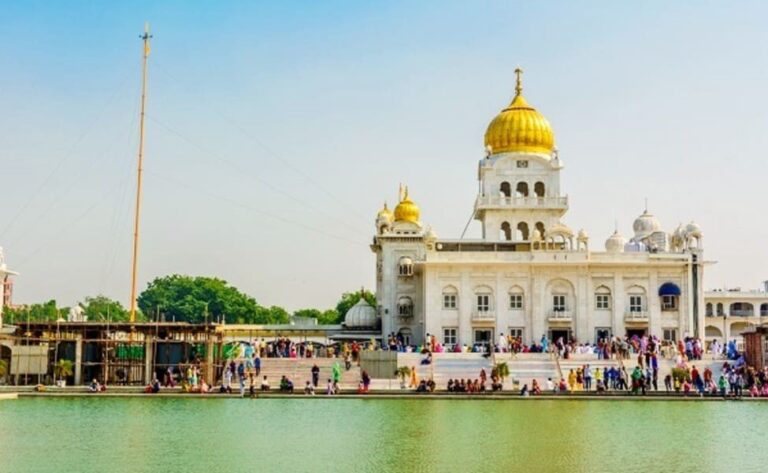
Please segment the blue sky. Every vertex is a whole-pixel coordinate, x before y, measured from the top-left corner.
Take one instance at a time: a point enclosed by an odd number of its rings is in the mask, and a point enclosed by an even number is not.
[[[762,245],[768,234],[763,186],[768,166],[763,158],[768,120],[766,4],[759,2],[439,2],[19,2],[2,4],[0,92],[0,173],[3,191],[0,236],[9,264],[22,273],[17,282],[15,302],[32,302],[52,297],[67,305],[97,292],[128,301],[132,199],[136,148],[141,45],[138,35],[149,20],[154,35],[150,67],[141,276],[141,287],[154,277],[172,272],[221,276],[268,305],[329,307],[343,291],[374,284],[374,260],[369,248],[375,214],[384,199],[393,204],[399,181],[408,184],[426,222],[442,237],[458,237],[471,212],[485,126],[513,95],[513,69],[523,66],[526,99],[550,119],[565,166],[561,184],[572,206],[564,221],[575,229],[586,228],[598,249],[617,222],[626,236],[645,199],[668,231],[694,218],[704,229],[707,259],[719,261],[707,271],[706,285],[755,287],[767,277],[768,257]]]

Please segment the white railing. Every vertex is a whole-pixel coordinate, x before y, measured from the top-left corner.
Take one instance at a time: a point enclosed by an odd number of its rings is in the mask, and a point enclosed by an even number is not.
[[[558,311],[552,310],[548,316],[551,321],[568,321],[572,319],[572,311]]]
[[[649,315],[647,311],[632,311],[630,310],[625,312],[625,321],[648,321]]]
[[[477,197],[476,206],[505,206],[521,208],[550,208],[554,207],[559,208],[568,208],[568,197],[540,197],[536,196],[520,197],[508,197],[501,195],[486,195]]]
[[[488,321],[495,320],[495,312],[488,310],[480,310],[476,309],[472,311],[472,320],[481,321]]]

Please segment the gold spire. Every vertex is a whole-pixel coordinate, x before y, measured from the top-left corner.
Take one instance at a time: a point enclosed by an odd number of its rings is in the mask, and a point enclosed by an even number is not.
[[[492,154],[511,152],[551,154],[554,149],[554,133],[547,119],[534,108],[527,103],[522,94],[522,78],[523,70],[519,67],[514,70],[516,76],[515,95],[510,104],[497,115],[489,125],[485,135],[485,144]]]

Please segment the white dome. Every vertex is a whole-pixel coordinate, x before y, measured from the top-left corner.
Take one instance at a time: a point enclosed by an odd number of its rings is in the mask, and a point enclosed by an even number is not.
[[[625,240],[623,236],[617,230],[605,241],[605,248],[607,252],[614,253],[619,253],[624,251]]]
[[[694,235],[701,234],[701,230],[700,226],[696,223],[692,221],[685,227],[686,232],[689,234]]]
[[[638,217],[633,224],[633,230],[635,234],[633,239],[638,241],[646,238],[655,232],[661,230],[661,225],[657,218],[646,210],[645,210],[643,214]]]
[[[578,233],[578,239],[582,239],[583,240],[588,239],[588,235],[586,231],[584,229],[580,229]]]
[[[346,314],[344,323],[347,328],[375,328],[377,324],[376,310],[362,297],[354,306],[350,308]]]

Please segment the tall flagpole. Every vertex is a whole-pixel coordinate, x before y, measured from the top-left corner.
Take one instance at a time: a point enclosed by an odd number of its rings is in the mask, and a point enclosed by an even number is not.
[[[139,245],[139,232],[142,184],[143,161],[144,153],[145,125],[145,111],[147,79],[147,67],[148,57],[150,53],[150,40],[152,37],[149,33],[149,24],[145,23],[144,33],[140,37],[143,41],[143,60],[141,101],[140,110],[140,128],[137,169],[137,181],[134,226],[133,251],[132,260],[131,292],[130,305],[130,323],[135,322],[137,298],[136,290],[137,282],[138,255]]]

